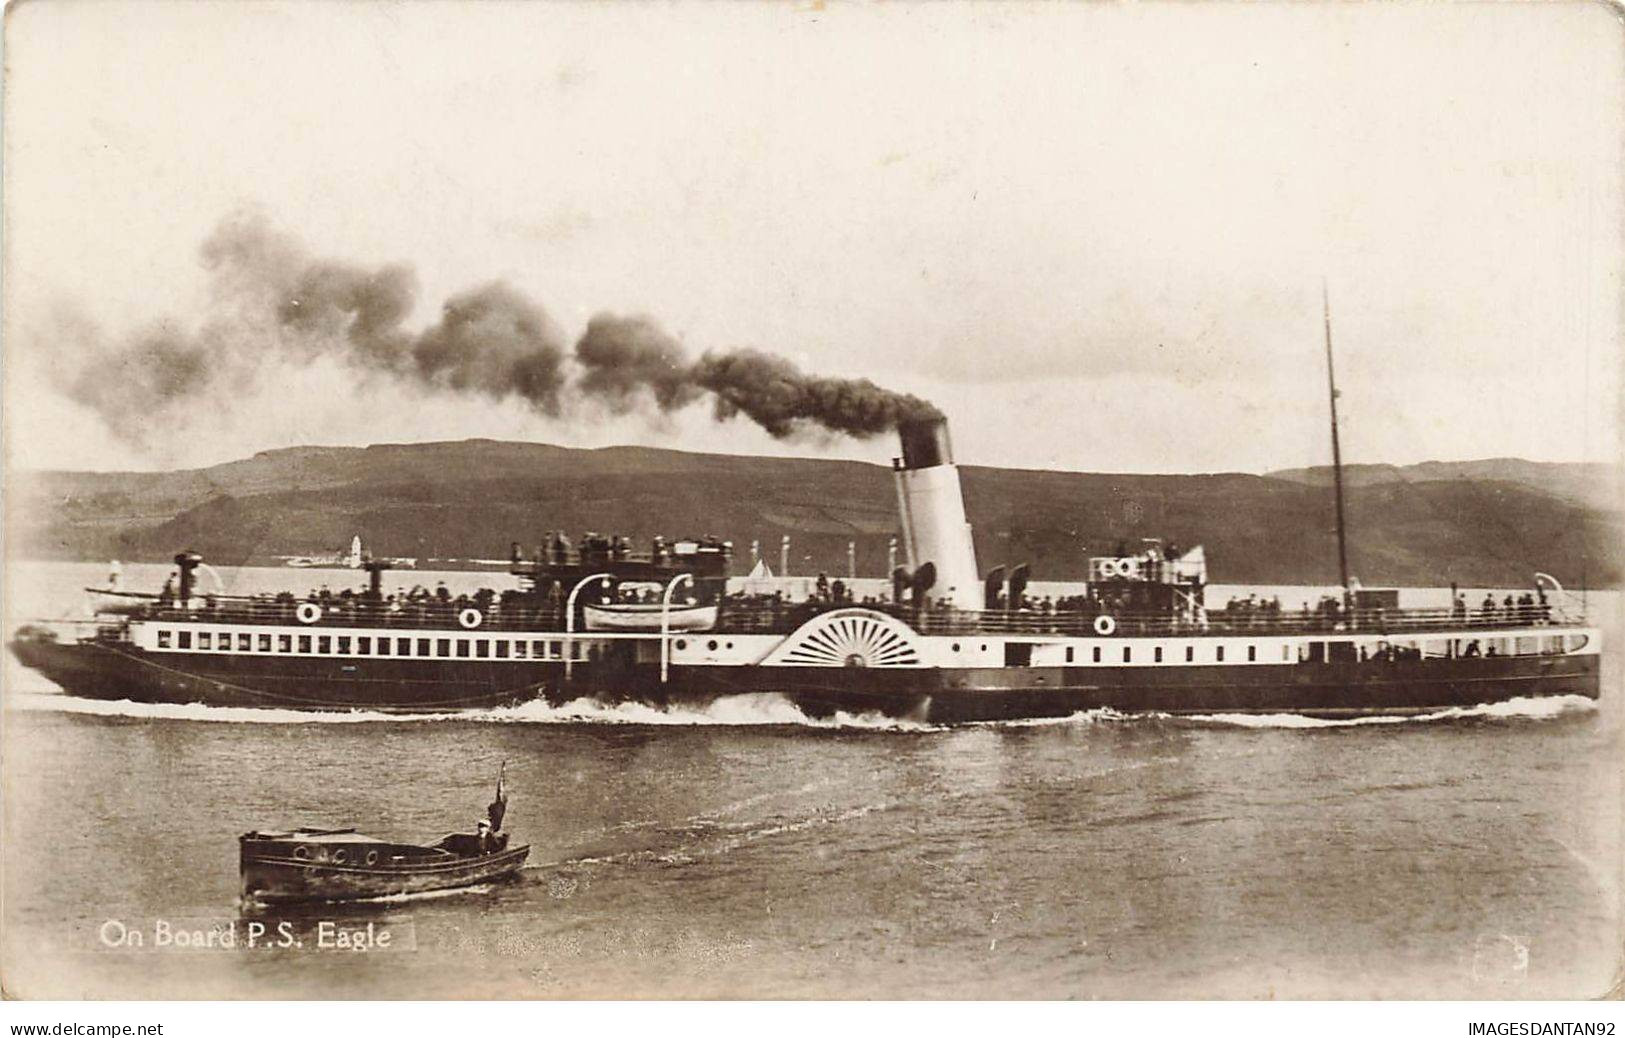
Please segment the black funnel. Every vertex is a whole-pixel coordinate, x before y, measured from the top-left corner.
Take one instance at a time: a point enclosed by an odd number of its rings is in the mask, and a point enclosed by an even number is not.
[[[902,468],[911,470],[924,469],[952,463],[953,459],[946,418],[916,419],[900,423],[897,428],[902,448]]]
[[[179,572],[178,599],[184,609],[188,602],[195,584],[194,570],[203,562],[203,556],[195,551],[188,550],[176,554],[173,560]]]

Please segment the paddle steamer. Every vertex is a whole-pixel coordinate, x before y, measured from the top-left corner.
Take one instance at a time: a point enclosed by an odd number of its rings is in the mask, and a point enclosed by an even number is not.
[[[814,716],[866,712],[945,723],[1056,716],[1103,708],[1172,713],[1293,713],[1318,716],[1429,712],[1520,697],[1599,696],[1600,636],[1552,578],[1539,576],[1520,600],[1429,609],[1400,608],[1396,594],[1359,593],[1347,573],[1335,388],[1330,391],[1342,596],[1314,610],[1209,610],[1201,549],[1175,555],[1158,546],[1090,559],[1090,582],[1057,608],[1034,610],[1026,600],[1024,574],[980,573],[944,420],[914,421],[898,428],[902,451],[893,466],[907,567],[898,567],[885,600],[859,603],[829,593],[806,599],[728,593],[730,545],[712,540],[656,541],[642,554],[622,539],[587,538],[576,548],[556,537],[527,558],[513,551],[519,590],[462,600],[384,596],[381,561],[368,561],[369,586],[359,594],[337,597],[199,595],[193,577],[202,559],[191,553],[176,555],[180,587],[172,594],[101,596],[108,609],[89,630],[65,638],[45,627],[25,627],[11,644],[19,658],[74,694],[105,699],[324,710],[442,711],[590,697],[671,706],[743,694],[778,694]]]
[[[442,711],[590,697],[670,706],[750,693],[779,694],[812,715],[870,712],[942,723],[1067,715],[1097,708],[1174,713],[1287,712],[1318,716],[1425,712],[1525,696],[1598,696],[1600,637],[1549,578],[1521,602],[1485,609],[1480,602],[1433,609],[1398,608],[1394,597],[1355,592],[1318,610],[1208,609],[1205,565],[1199,549],[1172,557],[1153,543],[1132,554],[1090,559],[1091,579],[1081,595],[1041,612],[1025,604],[1019,576],[980,575],[944,422],[904,426],[894,471],[906,557],[886,601],[857,604],[827,595],[804,600],[727,593],[728,544],[684,540],[635,554],[625,542],[589,539],[577,548],[555,543],[513,563],[520,589],[473,599],[403,599],[382,594],[383,563],[368,563],[369,586],[357,595],[330,597],[200,595],[194,576],[200,556],[178,554],[179,586],[171,596],[122,596],[116,609],[73,638],[43,627],[23,628],[11,645],[19,658],[73,694],[104,699],[323,710]]]

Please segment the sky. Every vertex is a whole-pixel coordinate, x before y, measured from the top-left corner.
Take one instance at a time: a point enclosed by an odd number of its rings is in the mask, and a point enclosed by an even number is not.
[[[1346,462],[1504,457],[1612,462],[1619,453],[1625,41],[1618,12],[1603,4],[890,4],[48,3],[26,0],[6,12],[4,103],[4,417],[7,464],[21,468],[146,469],[212,464],[276,447],[490,437],[589,446],[619,445],[886,460],[893,442],[811,434],[778,441],[742,418],[718,422],[703,401],[668,415],[580,406],[546,416],[519,399],[425,390],[323,353],[288,351],[207,268],[202,249],[225,221],[253,219],[317,259],[366,268],[406,264],[417,289],[403,328],[427,328],[456,294],[499,280],[538,305],[569,342],[600,312],[649,316],[691,352],[756,348],[823,375],[864,378],[933,401],[948,417],[960,462],[1095,471],[1258,471],[1328,462],[1322,296],[1330,298]],[[132,437],[71,388],[128,344],[157,331],[230,344],[254,363],[221,364],[186,400],[157,409]]]

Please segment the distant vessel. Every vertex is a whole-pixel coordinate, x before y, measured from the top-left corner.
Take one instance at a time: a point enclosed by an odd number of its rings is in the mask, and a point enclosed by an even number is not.
[[[285,566],[297,568],[336,568],[359,569],[369,556],[363,552],[361,538],[357,535],[352,538],[348,551],[322,556],[278,556]],[[393,568],[415,568],[418,560],[412,557],[391,557],[383,560]]]
[[[302,556],[284,557],[285,565],[298,568],[340,568],[359,569],[362,559],[362,549],[360,536],[353,537],[348,551],[325,556]]]

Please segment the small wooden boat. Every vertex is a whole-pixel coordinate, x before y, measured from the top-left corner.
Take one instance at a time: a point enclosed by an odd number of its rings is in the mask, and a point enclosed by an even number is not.
[[[461,888],[509,877],[521,868],[529,852],[529,845],[509,849],[507,835],[499,831],[507,800],[499,775],[496,800],[488,807],[488,821],[482,818],[475,833],[453,833],[432,846],[393,842],[362,834],[353,828],[334,829],[305,827],[279,831],[251,831],[240,836],[241,895],[245,902],[264,904],[309,901],[343,901],[372,899]]]
[[[585,629],[592,631],[659,631],[662,626],[662,605],[658,603],[606,603],[583,606]],[[673,632],[705,631],[715,627],[719,608],[715,605],[673,605],[666,615],[667,629]]]

